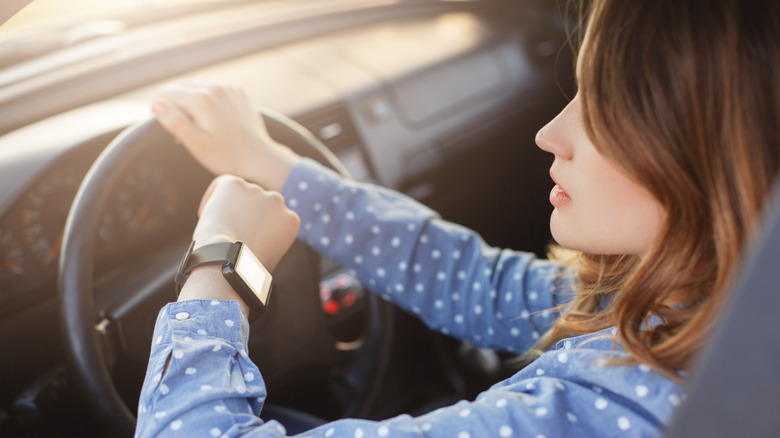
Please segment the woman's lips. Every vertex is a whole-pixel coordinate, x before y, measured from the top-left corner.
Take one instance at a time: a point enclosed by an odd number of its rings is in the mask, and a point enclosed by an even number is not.
[[[567,193],[559,186],[551,168],[550,170],[550,176],[553,181],[555,185],[551,191],[549,198],[552,205],[557,208],[565,205],[571,202],[571,199]]]
[[[552,205],[557,208],[566,205],[571,202],[571,199],[567,193],[556,184],[551,191],[549,199]]]

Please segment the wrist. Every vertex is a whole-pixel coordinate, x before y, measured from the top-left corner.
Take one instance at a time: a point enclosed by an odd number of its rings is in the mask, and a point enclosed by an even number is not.
[[[218,265],[211,265],[209,266],[202,266],[192,270],[182,288],[177,301],[194,300],[230,300],[237,301],[241,309],[247,317],[249,314],[249,307],[234,290],[224,277],[222,273],[222,268]]]
[[[277,144],[272,147],[272,151],[264,155],[263,159],[255,165],[251,165],[239,170],[237,174],[247,180],[256,183],[267,190],[274,191],[280,191],[293,169],[300,161],[303,158],[284,145]]]
[[[211,230],[213,229],[199,230],[196,227],[196,231],[193,235],[194,246],[193,247],[193,251],[199,248],[210,244],[219,243],[231,243],[239,239],[230,237],[227,233]]]

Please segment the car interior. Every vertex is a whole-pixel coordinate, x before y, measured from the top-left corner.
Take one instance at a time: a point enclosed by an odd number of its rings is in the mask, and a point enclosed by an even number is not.
[[[572,89],[571,52],[566,44],[564,11],[551,1],[439,1],[425,0],[232,1],[162,2],[152,10],[119,7],[103,18],[72,5],[65,13],[83,15],[59,29],[11,31],[3,37],[0,64],[0,305],[0,373],[6,377],[0,390],[0,436],[94,436],[131,434],[155,316],[163,304],[173,299],[173,274],[189,242],[200,197],[213,176],[200,167],[151,117],[150,103],[156,89],[173,80],[199,78],[238,84],[247,90],[274,138],[354,179],[397,189],[438,211],[445,218],[477,230],[489,244],[544,253],[549,241],[549,157],[534,145],[534,133],[564,105]],[[269,402],[329,420],[347,416],[380,419],[404,413],[416,415],[473,395],[502,376],[504,353],[481,349],[428,330],[418,320],[369,293],[350,272],[297,243],[276,271],[272,310],[252,330],[250,354],[264,356],[258,363],[269,387]],[[21,14],[46,3],[33,1]]]
[[[173,275],[190,240],[200,197],[213,176],[196,164],[152,118],[149,107],[156,88],[174,80],[200,78],[244,86],[275,139],[349,177],[399,190],[436,210],[445,218],[477,230],[490,245],[532,251],[543,256],[549,242],[549,157],[534,145],[534,133],[563,107],[573,92],[572,57],[566,32],[572,22],[563,3],[553,0],[211,0],[93,1],[14,0],[0,5],[0,80],[0,374],[0,437],[130,436],[157,310],[175,297]],[[277,270],[269,314],[251,328],[250,349],[269,387],[268,404],[328,420],[346,417],[381,419],[401,414],[417,415],[470,397],[506,375],[508,354],[476,347],[429,330],[413,317],[371,294],[351,273],[297,241]],[[778,436],[776,379],[768,378],[778,365],[777,318],[776,280],[778,192],[765,231],[748,257],[731,301],[702,356],[689,393],[667,436]]]
[[[353,179],[398,190],[436,210],[444,218],[476,230],[489,245],[531,251],[542,257],[551,241],[548,225],[551,157],[534,146],[535,132],[564,106],[574,90],[568,11],[556,0],[157,0],[141,6],[119,2],[99,13],[95,3],[35,0],[0,28],[0,373],[0,437],[130,436],[157,310],[175,298],[173,276],[190,241],[200,197],[213,177],[155,122],[149,109],[156,89],[174,80],[201,78],[238,84],[246,89],[275,139]],[[268,385],[268,402],[328,420],[346,417],[382,419],[402,414],[416,415],[471,397],[505,376],[509,354],[476,347],[425,328],[418,320],[369,292],[349,271],[297,241],[277,270],[268,316],[252,326],[250,349]],[[17,24],[13,20],[34,20],[49,8],[48,27]]]

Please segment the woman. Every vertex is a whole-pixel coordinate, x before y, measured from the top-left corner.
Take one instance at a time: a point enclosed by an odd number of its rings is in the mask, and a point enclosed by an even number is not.
[[[201,83],[177,84],[162,91],[153,108],[159,119],[212,173],[239,175],[218,177],[205,195],[194,237],[198,245],[242,239],[271,270],[296,236],[307,241],[323,253],[356,270],[363,282],[440,331],[486,346],[525,353],[527,366],[470,402],[464,401],[417,418],[403,416],[379,422],[340,420],[309,431],[306,436],[441,436],[456,437],[659,436],[684,396],[686,372],[727,297],[741,251],[756,232],[772,179],[780,167],[780,87],[771,75],[780,68],[780,8],[775,2],[619,0],[596,0],[592,2],[577,66],[579,92],[566,108],[537,135],[538,146],[554,155],[551,228],[555,240],[567,250],[568,263],[535,260],[532,255],[486,247],[475,233],[437,219],[435,213],[399,195],[378,188],[347,182],[269,139],[245,96],[238,90]],[[266,395],[260,374],[246,355],[246,307],[213,266],[194,269],[178,300],[161,311],[139,409],[138,436],[173,434],[284,436],[286,432],[276,421],[263,424],[257,417]]]

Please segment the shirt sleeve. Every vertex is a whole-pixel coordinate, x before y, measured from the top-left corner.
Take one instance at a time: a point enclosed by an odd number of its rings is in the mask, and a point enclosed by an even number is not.
[[[299,237],[323,254],[352,270],[369,289],[419,317],[431,328],[478,345],[513,352],[524,352],[553,322],[557,314],[555,307],[571,299],[571,278],[558,264],[538,259],[531,253],[503,250],[487,245],[475,232],[441,219],[435,212],[402,194],[369,184],[348,181],[310,160],[304,159],[292,172],[282,190],[287,203],[301,218]]]
[[[574,343],[591,346],[589,350],[564,343],[562,349],[549,352],[511,378],[500,383],[481,394],[473,401],[462,401],[419,417],[404,415],[378,422],[350,419],[334,421],[298,436],[323,438],[334,437],[442,437],[473,438],[490,436],[549,438],[563,436],[594,437],[659,437],[674,408],[682,398],[680,387],[667,378],[640,367],[603,367],[599,363],[622,353],[612,350],[593,350],[600,345],[596,342]],[[258,369],[247,356],[248,323],[235,301],[194,300],[169,304],[161,310],[156,325],[150,360],[139,403],[136,437],[285,437],[286,429],[275,421],[264,423],[258,416],[266,397],[265,384]],[[612,341],[604,341],[602,346],[606,348]]]
[[[179,436],[238,436],[261,425],[258,415],[266,395],[264,383],[258,369],[249,358],[247,348],[249,325],[247,319],[235,301],[206,300],[193,300],[177,303],[170,303],[160,311],[156,323],[149,363],[139,402],[136,437],[170,436],[183,431]]]

